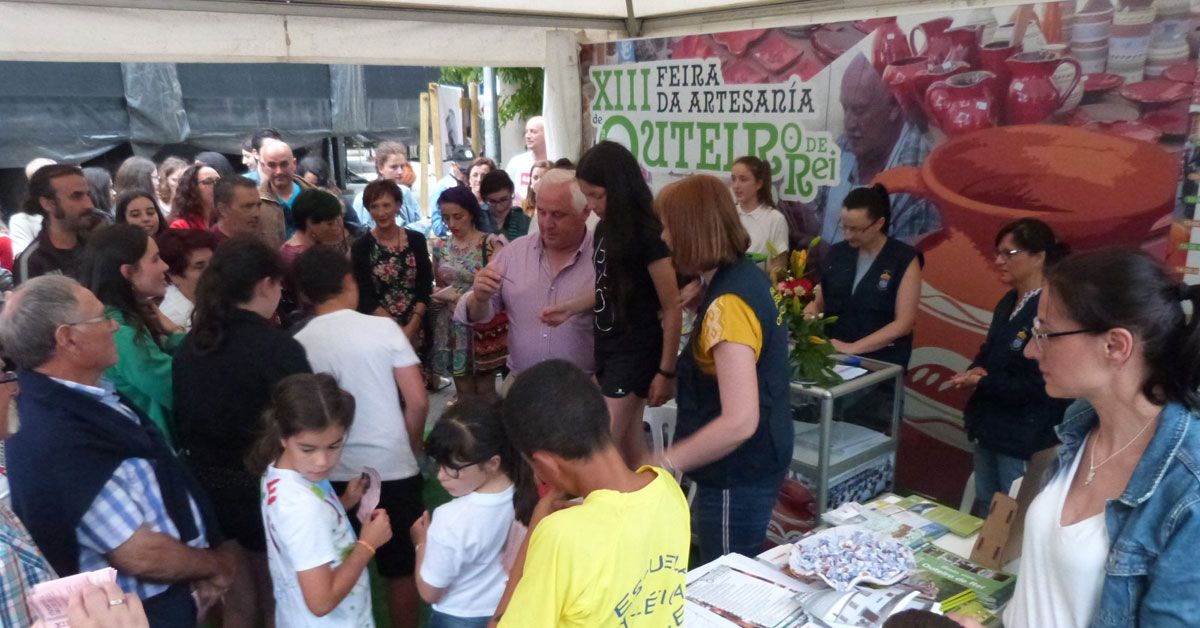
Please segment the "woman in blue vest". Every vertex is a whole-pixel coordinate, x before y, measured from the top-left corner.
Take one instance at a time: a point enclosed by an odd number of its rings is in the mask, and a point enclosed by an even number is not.
[[[1031,336],[1044,276],[1043,271],[1066,253],[1066,246],[1058,241],[1050,227],[1040,220],[1027,218],[1010,223],[1001,229],[995,240],[995,260],[1001,281],[1012,289],[1001,298],[994,311],[986,340],[969,368],[947,381],[954,388],[975,388],[964,413],[968,436],[975,444],[975,501],[971,512],[986,517],[993,493],[1007,493],[1013,481],[1024,475],[1027,461],[1033,454],[1058,442],[1054,429],[1062,420],[1069,401],[1052,399],[1045,391],[1045,383],[1036,362],[1022,353]]]
[[[678,361],[678,415],[675,440],[656,463],[678,474],[685,472],[699,485],[693,504],[693,522],[699,537],[701,563],[731,552],[752,556],[760,552],[774,504],[791,459],[794,437],[790,406],[787,335],[765,274],[744,256],[750,242],[725,183],[715,177],[697,174],[663,188],[655,203],[664,225],[663,236],[681,273],[700,276],[702,288],[696,329]]]
[[[874,187],[853,189],[847,196],[841,211],[840,225],[845,239],[830,248],[822,272],[820,288],[809,311],[839,318],[829,329],[834,348],[839,352],[892,363],[907,368],[912,349],[912,334],[917,312],[921,280],[921,255],[912,247],[887,235],[890,224],[890,202],[887,189],[877,183]]]

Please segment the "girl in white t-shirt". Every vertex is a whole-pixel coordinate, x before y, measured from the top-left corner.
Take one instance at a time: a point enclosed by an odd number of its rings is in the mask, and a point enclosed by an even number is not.
[[[272,392],[272,404],[264,414],[264,433],[250,458],[251,467],[262,470],[262,512],[267,538],[268,558],[276,605],[275,626],[290,628],[328,626],[374,628],[367,565],[378,547],[391,539],[391,524],[385,511],[376,508],[362,525],[361,539],[356,539],[345,509],[361,501],[366,480],[353,481],[340,499],[334,492],[327,477],[340,458],[345,436],[354,418],[354,396],[340,389],[331,375],[296,374],[280,380]]]
[[[483,628],[491,618],[503,594],[512,560],[524,537],[525,528],[538,499],[531,469],[510,445],[500,419],[498,405],[479,400],[465,399],[445,412],[426,440],[426,451],[439,465],[438,480],[455,499],[435,510],[432,519],[428,511],[412,525],[411,533],[416,549],[417,586],[422,598],[433,606],[427,628]]]

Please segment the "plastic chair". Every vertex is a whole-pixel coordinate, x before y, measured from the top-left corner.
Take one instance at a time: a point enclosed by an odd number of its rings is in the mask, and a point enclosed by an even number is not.
[[[643,421],[650,434],[651,448],[656,457],[666,450],[673,443],[677,419],[677,408],[673,402],[669,402],[661,407],[646,407],[643,414]],[[697,488],[696,484],[676,471],[675,478],[685,493],[689,509],[693,501]]]

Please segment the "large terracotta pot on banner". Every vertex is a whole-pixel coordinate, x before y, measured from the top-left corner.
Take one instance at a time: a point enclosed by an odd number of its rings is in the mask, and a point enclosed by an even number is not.
[[[940,208],[944,223],[964,232],[982,247],[990,247],[996,232],[1008,222],[1027,217],[1045,220],[1059,236],[1077,249],[1113,243],[1138,244],[1158,218],[1172,210],[1179,172],[1177,158],[1155,145],[1071,127],[1050,125],[1022,125],[983,130],[954,138],[935,148],[921,166],[890,168],[876,178],[894,193],[909,193],[932,200]]]

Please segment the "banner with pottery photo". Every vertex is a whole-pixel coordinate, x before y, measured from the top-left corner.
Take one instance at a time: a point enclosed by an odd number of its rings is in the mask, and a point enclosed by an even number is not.
[[[993,262],[995,233],[1005,224],[1021,217],[1042,218],[1075,250],[1112,244],[1146,247],[1195,282],[1200,260],[1195,183],[1200,180],[1200,155],[1188,140],[1193,93],[1200,0],[1083,0],[1064,2],[670,38],[632,40],[585,46],[581,54],[585,146],[609,138],[631,147],[657,190],[680,176],[700,172],[726,177],[734,159],[752,153],[771,161],[776,197],[789,222],[792,247],[801,247],[817,234],[828,244],[841,240],[838,211],[850,188],[880,180],[893,192],[893,235],[919,247],[927,260],[904,411],[910,423],[939,423],[965,446],[960,415],[968,393],[946,388],[946,379],[967,367],[985,337],[992,311],[1004,291]],[[1196,156],[1192,186],[1181,188],[1184,154]]]

